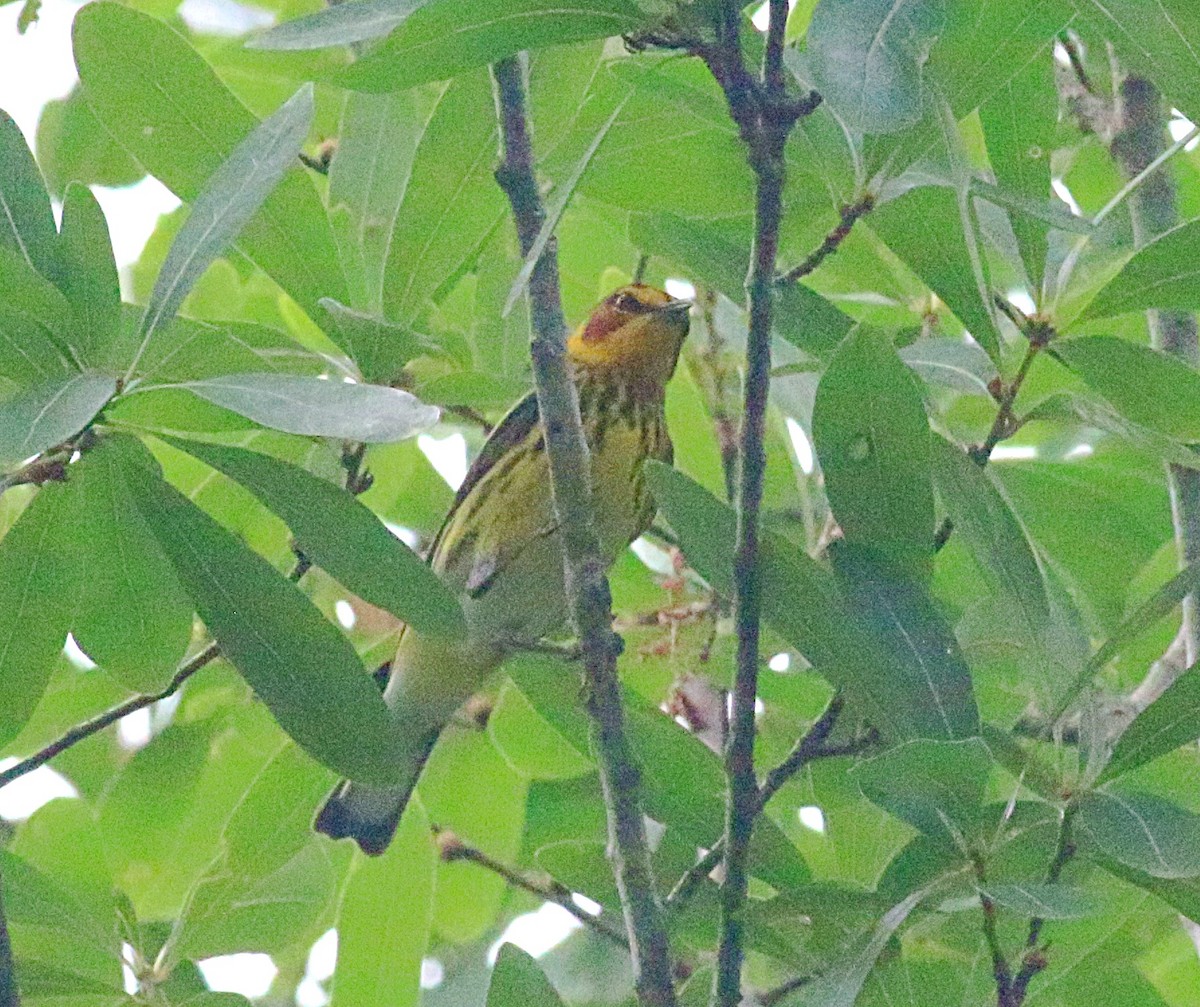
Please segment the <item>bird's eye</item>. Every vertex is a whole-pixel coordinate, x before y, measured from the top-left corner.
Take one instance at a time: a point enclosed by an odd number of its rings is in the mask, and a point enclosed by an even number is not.
[[[623,312],[630,313],[634,313],[640,308],[640,303],[631,295],[627,293],[622,293],[617,295],[614,301],[614,307]]]

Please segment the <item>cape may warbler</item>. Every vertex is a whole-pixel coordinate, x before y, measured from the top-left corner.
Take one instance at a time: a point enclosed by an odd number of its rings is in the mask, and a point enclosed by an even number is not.
[[[402,635],[384,695],[399,725],[407,776],[396,788],[378,788],[347,782],[340,785],[318,814],[315,828],[335,838],[350,836],[368,853],[379,854],[387,847],[427,756],[450,717],[517,644],[536,640],[564,623],[566,610],[561,543],[552,506],[544,437],[535,396],[530,394],[516,405],[494,429],[468,473],[432,547],[428,562],[461,599],[468,628],[466,640],[455,643],[424,638],[407,629]],[[665,424],[664,395],[689,325],[688,304],[649,286],[637,284],[620,288],[602,302],[568,340],[568,355],[579,394],[581,416],[589,448],[597,529],[605,559],[611,563],[649,525],[655,509],[643,481],[642,464],[648,457],[670,462],[673,452]]]

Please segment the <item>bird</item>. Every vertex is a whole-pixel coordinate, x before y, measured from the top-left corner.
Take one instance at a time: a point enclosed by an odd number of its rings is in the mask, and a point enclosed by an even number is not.
[[[351,837],[366,854],[379,855],[388,847],[425,763],[444,727],[506,657],[561,627],[567,616],[561,538],[552,503],[545,441],[536,394],[530,393],[516,404],[494,428],[470,468],[428,553],[428,564],[461,602],[468,631],[460,640],[438,639],[403,628],[384,692],[398,737],[399,783],[382,788],[343,780],[321,807],[313,827],[334,839]],[[590,456],[592,495],[603,561],[610,565],[651,523],[656,509],[641,472],[647,458],[672,463],[673,451],[665,416],[665,392],[689,329],[690,303],[647,284],[625,284],[603,299],[568,338],[566,349]]]

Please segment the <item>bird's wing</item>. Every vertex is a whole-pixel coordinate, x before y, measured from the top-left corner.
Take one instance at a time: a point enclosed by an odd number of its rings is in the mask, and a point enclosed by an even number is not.
[[[498,575],[530,542],[555,531],[537,399],[532,392],[515,405],[495,427],[467,473],[431,550],[430,562],[447,583],[475,598],[484,593]]]

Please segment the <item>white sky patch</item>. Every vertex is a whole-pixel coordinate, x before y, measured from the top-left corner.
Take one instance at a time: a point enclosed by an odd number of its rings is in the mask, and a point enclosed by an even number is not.
[[[793,417],[786,417],[786,427],[802,471],[806,475],[812,475],[815,465],[815,459],[811,441],[802,426]]]
[[[72,53],[71,26],[74,15],[81,5],[60,0],[44,0],[38,19],[21,37],[17,32],[17,21],[23,4],[13,3],[0,8],[0,93],[3,97],[3,107],[14,119],[32,146],[39,114],[43,105],[50,100],[66,97],[77,79]]]
[[[695,287],[692,283],[684,279],[678,278],[667,278],[665,281],[665,290],[670,296],[681,299],[688,300],[693,300],[696,295]]]
[[[79,646],[73,635],[68,634],[64,649],[64,655],[73,666],[81,670],[91,670],[98,667]]]
[[[488,964],[494,964],[502,944],[512,943],[534,957],[539,957],[561,943],[574,931],[581,928],[582,924],[567,910],[553,903],[544,903],[538,910],[516,917],[488,951]]]
[[[305,975],[296,992],[297,1007],[326,1007],[330,1000],[330,996],[320,984],[333,976],[336,964],[338,941],[336,928],[329,928],[312,946],[308,955]]]
[[[151,740],[153,734],[150,708],[146,707],[133,712],[120,719],[118,723],[118,740],[122,748],[129,750],[136,750],[142,748]]]
[[[1028,291],[1023,288],[1018,287],[1008,291],[1006,295],[1010,303],[1026,314],[1032,314],[1036,312],[1036,305],[1032,297]]]
[[[764,2],[755,12],[751,18],[753,26],[761,32],[766,32],[769,24],[769,3]],[[788,0],[789,12],[795,5],[796,0]]]
[[[279,970],[268,954],[246,952],[214,957],[199,962],[198,967],[211,991],[238,993],[252,999],[267,994]]]
[[[76,798],[80,795],[70,781],[49,766],[44,765],[15,780],[0,790],[0,818],[11,821],[26,819],[41,807],[55,798]],[[6,770],[17,764],[18,758],[8,757],[0,761],[0,771]]]
[[[790,667],[791,660],[789,653],[778,653],[773,656],[768,663],[768,667],[772,671],[780,673],[787,672]]]
[[[576,906],[589,915],[594,916],[599,916],[602,911],[602,906],[598,903],[584,895],[576,892],[572,894],[571,898]]]
[[[1069,460],[1075,460],[1089,457],[1094,454],[1094,446],[1088,443],[1081,443],[1076,445],[1066,452],[1064,457]]]
[[[131,996],[138,992],[138,982],[133,970],[128,963],[133,960],[134,948],[128,943],[123,943],[121,950],[121,967],[124,991]]]
[[[825,818],[821,809],[814,805],[800,807],[797,811],[798,818],[802,825],[814,832],[822,833],[826,832]]]
[[[453,490],[457,490],[465,478],[468,467],[466,441],[462,434],[456,432],[444,437],[438,437],[428,434],[418,435],[418,447],[425,455],[431,464]]]
[[[426,957],[422,959],[420,974],[420,988],[425,989],[433,989],[440,985],[445,977],[445,970],[441,961],[435,958]]]
[[[644,537],[639,537],[632,543],[630,548],[646,567],[652,571],[663,576],[670,576],[676,573],[669,553],[655,543],[648,540]]]
[[[357,621],[357,617],[353,607],[349,601],[345,599],[339,599],[335,604],[335,615],[340,625],[345,629],[352,629]]]
[[[1066,185],[1064,181],[1060,178],[1053,178],[1051,182],[1052,189],[1057,196],[1067,204],[1071,211],[1076,216],[1084,216],[1083,211]]]
[[[385,521],[384,524],[391,533],[411,548],[415,548],[419,540],[418,534],[412,529]]]
[[[178,12],[190,29],[199,33],[230,36],[239,36],[256,29],[268,27],[275,23],[275,18],[270,12],[238,3],[233,0],[185,0],[178,8]]]
[[[1172,109],[1173,118],[1169,121],[1168,126],[1173,141],[1178,141],[1190,133],[1197,126],[1177,109]],[[1192,152],[1200,143],[1200,137],[1197,137],[1184,146],[1184,152]]]
[[[991,461],[1015,461],[1035,459],[1038,455],[1038,448],[1033,445],[1017,445],[1001,444],[994,449],[991,455]]]

